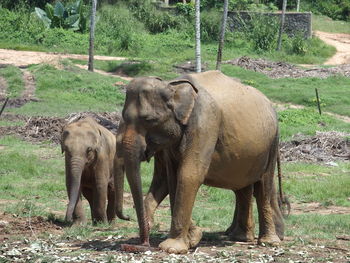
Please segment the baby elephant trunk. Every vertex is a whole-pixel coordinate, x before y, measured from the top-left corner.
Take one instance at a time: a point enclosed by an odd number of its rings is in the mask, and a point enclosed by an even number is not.
[[[66,171],[67,176],[66,177],[66,183],[69,200],[69,202],[66,213],[66,221],[71,222],[72,222],[73,218],[73,213],[76,206],[79,198],[80,198],[80,190],[82,172],[84,167],[84,163],[83,160],[79,159],[74,159],[72,158],[70,162],[67,166],[66,169],[69,171]]]

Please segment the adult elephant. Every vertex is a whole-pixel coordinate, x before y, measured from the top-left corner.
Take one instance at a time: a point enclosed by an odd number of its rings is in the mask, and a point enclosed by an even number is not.
[[[273,176],[278,146],[278,124],[275,112],[267,98],[257,90],[249,86],[245,86],[217,71],[210,71],[204,73],[187,75],[169,82],[154,77],[138,78],[131,81],[127,88],[126,99],[123,110],[123,117],[125,124],[122,140],[127,178],[129,182],[137,214],[142,244],[149,245],[149,227],[145,208],[157,202],[163,188],[155,186],[161,182],[154,177],[145,205],[142,196],[140,172],[140,162],[155,156],[156,168],[165,170],[168,177],[170,196],[172,217],[170,235],[159,245],[161,249],[170,253],[186,253],[190,247],[197,245],[201,238],[201,232],[191,219],[193,206],[197,192],[201,184],[243,192],[243,196],[252,197],[253,191],[257,200],[259,216],[259,243],[278,243],[283,236],[283,218],[278,205]],[[249,219],[251,203],[247,207],[241,206],[239,217]]]

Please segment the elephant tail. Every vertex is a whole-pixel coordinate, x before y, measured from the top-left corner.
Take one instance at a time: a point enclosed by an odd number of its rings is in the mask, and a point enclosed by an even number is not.
[[[289,216],[291,209],[291,205],[288,198],[283,194],[282,183],[282,173],[281,169],[280,150],[278,146],[277,147],[277,162],[278,180],[279,189],[278,200],[279,206],[282,212],[282,213],[285,217]]]

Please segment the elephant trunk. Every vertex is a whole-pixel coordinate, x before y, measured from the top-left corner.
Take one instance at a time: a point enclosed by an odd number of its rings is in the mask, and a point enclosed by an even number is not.
[[[68,165],[66,165],[66,184],[69,200],[69,202],[66,213],[66,221],[71,222],[73,218],[73,213],[77,203],[80,196],[80,188],[82,172],[84,167],[84,162],[82,159],[76,158],[72,158],[69,162],[68,160]]]
[[[145,211],[143,199],[141,182],[140,171],[140,166],[142,150],[143,149],[140,137],[133,128],[128,128],[125,133],[123,140],[124,157],[125,167],[127,178],[132,194],[137,215],[139,227],[141,243],[144,245],[149,246],[149,229],[148,220]]]

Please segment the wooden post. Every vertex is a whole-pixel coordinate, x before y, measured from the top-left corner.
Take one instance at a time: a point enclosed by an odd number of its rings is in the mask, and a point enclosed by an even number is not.
[[[297,6],[296,11],[299,12],[300,8],[300,0],[297,0]]]
[[[7,97],[0,111],[0,117],[1,115],[4,110],[9,99],[9,97]]]
[[[94,46],[95,28],[95,24],[96,10],[97,0],[92,0],[92,10],[90,22],[90,32],[89,49],[89,53],[88,70],[90,71],[94,71],[94,64],[93,66],[94,60]]]
[[[321,109],[319,98],[318,90],[316,87],[315,89],[317,102],[319,114],[321,115],[322,114]]]

